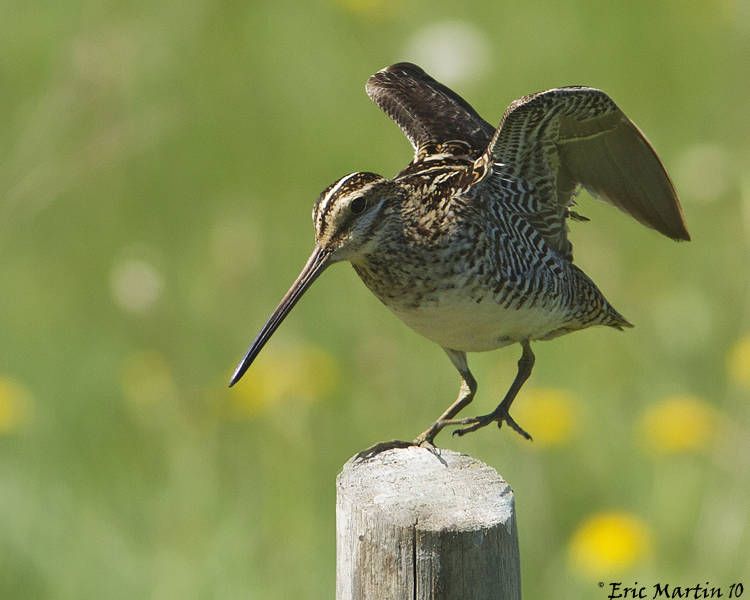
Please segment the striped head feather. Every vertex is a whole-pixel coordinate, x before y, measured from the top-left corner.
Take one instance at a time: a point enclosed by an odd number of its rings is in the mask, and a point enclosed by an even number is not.
[[[316,240],[319,246],[331,254],[334,262],[355,259],[363,254],[378,241],[380,232],[387,223],[387,215],[391,214],[389,200],[398,197],[402,194],[399,184],[374,173],[356,172],[339,179],[323,191],[315,202],[312,214],[315,230]]]

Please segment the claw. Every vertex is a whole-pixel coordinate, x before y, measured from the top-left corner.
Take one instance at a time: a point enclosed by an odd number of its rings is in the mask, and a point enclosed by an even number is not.
[[[446,423],[452,425],[469,425],[469,427],[465,427],[454,430],[451,435],[453,436],[458,435],[459,437],[482,428],[493,422],[497,422],[498,428],[502,427],[504,421],[515,431],[527,440],[533,441],[532,436],[517,424],[507,411],[503,410],[501,411],[497,410],[492,413],[481,416],[456,420]]]
[[[406,448],[417,445],[413,441],[411,442],[393,439],[395,440],[379,442],[368,448],[358,453],[355,458],[356,460],[361,461],[367,460],[387,450],[399,448]]]
[[[514,419],[510,415],[507,411],[502,418],[503,419],[498,420],[498,427],[499,429],[502,425],[503,420],[515,431],[523,437],[529,441],[533,441],[532,436],[516,423]]]

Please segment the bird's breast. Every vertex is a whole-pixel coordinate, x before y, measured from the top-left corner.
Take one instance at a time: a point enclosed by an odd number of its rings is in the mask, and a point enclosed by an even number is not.
[[[553,298],[535,302],[527,295],[525,300],[518,294],[492,290],[481,284],[473,271],[465,267],[432,278],[416,270],[399,268],[392,264],[390,269],[383,270],[355,265],[355,269],[368,287],[389,309],[414,331],[446,348],[463,351],[476,352],[492,350],[527,339],[541,339],[564,326],[569,319],[562,307],[558,306]]]
[[[381,245],[377,251],[352,264],[367,287],[395,314],[413,330],[444,347],[461,351],[488,351],[527,339],[541,339],[560,329],[571,319],[551,274],[541,275],[524,262],[525,256],[522,252],[503,247],[485,224],[463,219],[432,240],[420,235],[417,226],[410,226],[408,232]]]

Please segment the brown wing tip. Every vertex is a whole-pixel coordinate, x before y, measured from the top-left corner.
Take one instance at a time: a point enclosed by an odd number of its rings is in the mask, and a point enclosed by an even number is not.
[[[688,242],[692,240],[683,215],[681,206],[675,194],[674,196],[674,202],[670,207],[671,210],[665,215],[659,215],[659,217],[668,218],[669,222],[662,220],[658,225],[655,223],[649,225],[654,227],[657,231],[677,242]]]
[[[416,64],[408,62],[400,62],[384,68],[379,71],[374,76],[380,73],[397,73],[401,75],[408,74],[410,75],[427,76],[426,72]]]
[[[679,242],[685,241],[683,242],[689,242],[691,241],[691,237],[686,227],[680,233],[678,236],[671,238]]]
[[[676,241],[691,241],[691,237],[687,227],[679,200],[677,200],[675,196],[678,213],[679,217],[679,221],[676,225],[675,230],[676,235],[670,237]]]
[[[371,75],[366,84],[366,89],[369,95],[376,91],[379,84],[389,80],[394,75],[398,78],[407,77],[418,80],[432,80],[432,78],[420,67],[412,63],[406,62],[401,62],[384,68]]]

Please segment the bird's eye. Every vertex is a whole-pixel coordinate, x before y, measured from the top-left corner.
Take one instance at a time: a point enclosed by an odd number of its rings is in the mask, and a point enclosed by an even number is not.
[[[366,202],[362,197],[358,197],[353,199],[350,205],[350,209],[353,215],[357,215],[363,213],[366,207]]]

